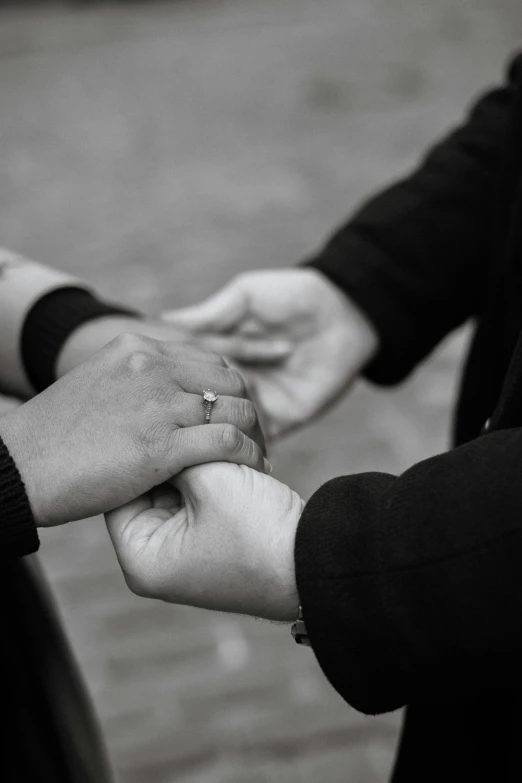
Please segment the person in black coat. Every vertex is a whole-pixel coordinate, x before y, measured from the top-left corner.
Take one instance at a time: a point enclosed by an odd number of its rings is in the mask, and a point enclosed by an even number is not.
[[[509,783],[522,780],[520,691],[522,687],[522,126],[522,58],[517,57],[510,68],[507,83],[480,99],[462,126],[433,148],[415,172],[371,200],[303,268],[244,273],[205,303],[167,316],[176,324],[189,328],[210,346],[234,358],[249,377],[272,437],[304,424],[334,402],[359,372],[378,385],[399,383],[447,334],[471,318],[476,331],[466,366],[456,418],[454,449],[413,466],[399,477],[378,472],[336,478],[319,489],[305,505],[297,495],[271,477],[238,466],[212,465],[190,469],[162,488],[153,500],[140,500],[108,514],[109,529],[129,584],[136,592],[165,600],[289,621],[301,616],[296,638],[309,641],[329,681],[353,707],[371,715],[408,705],[393,783],[438,783],[442,780]],[[138,536],[145,523],[157,531],[154,547],[138,547]]]

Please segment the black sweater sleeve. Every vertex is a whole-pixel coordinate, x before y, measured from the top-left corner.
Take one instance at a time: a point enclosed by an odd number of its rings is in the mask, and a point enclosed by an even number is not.
[[[507,85],[489,93],[476,104],[465,123],[432,150],[421,165],[412,175],[373,198],[346,225],[338,231],[319,254],[309,262],[343,289],[366,313],[377,329],[381,339],[381,351],[365,372],[372,381],[385,384],[398,382],[448,333],[480,310],[486,291],[496,203],[496,190],[502,169],[501,162],[511,128],[510,124],[522,68],[522,56],[514,61]]]
[[[361,474],[332,480],[315,493],[306,506],[298,527],[295,550],[297,583],[305,620],[316,656],[330,682],[349,703],[365,713],[377,713],[395,709],[407,703],[451,698],[458,694],[487,692],[522,683],[522,482],[519,475],[522,462],[522,429],[509,429],[487,434],[446,454],[419,463],[398,478],[385,474]]]
[[[41,298],[30,310],[25,321],[21,338],[21,351],[25,369],[35,389],[40,392],[55,381],[55,365],[61,349],[69,335],[78,327],[90,320],[109,315],[131,315],[137,317],[137,313],[126,308],[102,302],[86,290],[70,287],[55,290]],[[21,476],[5,445],[0,438],[0,557],[7,558],[22,556],[38,550],[39,540],[30,505]]]
[[[0,438],[0,558],[12,558],[29,554],[39,549],[39,540],[32,513],[23,482],[16,465],[12,459],[7,448]]]
[[[79,327],[85,323],[101,317],[120,315],[138,317],[138,313],[122,306],[102,301],[86,290],[73,287],[64,287],[48,293],[35,303],[27,315],[23,327],[21,339],[21,351],[24,367],[34,389],[38,392],[42,391],[56,380],[56,363],[61,350],[69,336]]]

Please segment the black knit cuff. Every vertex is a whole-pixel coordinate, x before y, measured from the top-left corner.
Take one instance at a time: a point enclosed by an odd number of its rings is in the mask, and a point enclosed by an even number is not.
[[[0,557],[5,558],[20,557],[36,551],[39,547],[39,538],[24,484],[17,467],[3,441],[0,438]]]
[[[91,320],[101,317],[115,315],[129,316],[139,318],[138,313],[118,305],[114,305],[100,301],[88,291],[80,288],[68,287],[55,290],[42,297],[31,309],[25,319],[21,339],[21,356],[26,373],[34,389],[39,392],[51,385],[56,379],[56,363],[62,348],[67,339],[78,327]]]

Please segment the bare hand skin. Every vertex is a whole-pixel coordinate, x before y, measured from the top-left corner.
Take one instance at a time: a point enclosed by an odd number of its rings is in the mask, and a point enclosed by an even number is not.
[[[126,580],[131,590],[142,596],[215,610],[247,614],[278,621],[291,621],[295,619],[299,602],[295,581],[294,554],[295,534],[304,503],[300,497],[287,486],[270,477],[244,466],[216,463],[187,469],[171,481],[106,516],[109,531]]]
[[[232,359],[245,377],[262,412],[264,425],[269,437],[276,438],[305,424],[323,412],[338,399],[377,350],[378,339],[374,328],[356,306],[322,274],[313,269],[296,268],[292,269],[255,271],[240,275],[216,294],[199,305],[163,314],[164,319],[181,328],[191,330],[204,345]]]
[[[208,461],[222,460],[243,463],[264,471],[263,440],[254,407],[245,397],[245,386],[239,374],[225,365],[221,357],[192,346],[161,342],[139,335],[127,334],[119,337],[51,387],[0,419],[0,432],[22,475],[37,524],[41,526],[55,525],[101,513],[121,505],[162,483],[188,466]],[[211,424],[204,425],[205,410],[202,401],[202,390],[210,387],[220,395],[213,409]]]
[[[197,345],[197,339],[188,331],[174,325],[164,323],[158,320],[134,318],[125,316],[111,315],[96,318],[88,321],[73,331],[65,342],[59,355],[56,367],[56,376],[60,378],[82,363],[112,340],[124,333],[136,333],[162,341]]]

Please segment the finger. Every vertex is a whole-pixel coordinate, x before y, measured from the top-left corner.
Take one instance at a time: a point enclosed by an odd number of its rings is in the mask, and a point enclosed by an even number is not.
[[[174,360],[179,364],[184,362],[191,363],[199,363],[205,365],[214,365],[218,367],[226,367],[227,364],[224,358],[213,350],[202,345],[200,339],[197,344],[185,344],[177,342],[163,341],[155,341],[155,348],[161,355]]]
[[[196,472],[197,468],[194,470],[184,470],[174,476],[170,480],[170,482],[181,494],[184,497],[190,496],[191,492],[190,492],[192,483],[191,478]]]
[[[172,362],[170,366],[170,371],[176,383],[180,385],[185,392],[202,396],[203,390],[210,388],[219,395],[244,398],[248,398],[249,394],[246,383],[240,372],[236,369],[229,366],[214,366],[210,367],[206,364],[191,362],[184,363]]]
[[[248,304],[246,296],[243,292],[237,278],[236,278],[217,293],[200,303],[190,307],[164,312],[162,318],[181,327],[198,331],[204,330],[221,331],[229,329],[236,325],[246,313]]]
[[[180,494],[175,487],[173,487],[169,480],[152,488],[149,494],[152,507],[156,510],[165,510],[174,516],[182,507],[182,500]]]
[[[105,514],[108,530],[115,547],[117,543],[136,535],[137,527],[140,535],[146,538],[160,526],[165,519],[176,514],[182,508],[182,501],[179,491],[169,482],[164,482],[134,500],[115,509]],[[143,516],[144,512],[151,512],[151,509],[167,512],[164,517],[156,513]]]
[[[103,348],[98,353],[116,351],[117,355],[128,355],[148,353],[152,355],[161,355],[179,362],[198,362],[220,366],[227,366],[223,357],[202,346],[200,342],[190,344],[178,341],[160,340],[150,336],[136,332],[129,332],[121,334]]]
[[[113,541],[119,540],[124,533],[125,527],[134,521],[133,520],[143,512],[150,508],[151,504],[150,496],[147,493],[121,506],[106,513],[105,517],[110,536]]]
[[[296,348],[291,341],[279,338],[266,339],[262,338],[251,338],[232,335],[213,335],[204,333],[199,336],[202,344],[214,353],[230,357],[235,360],[250,364],[272,364],[281,362],[290,356]]]
[[[180,460],[183,469],[193,466],[208,463],[224,461],[241,465],[246,465],[260,472],[271,473],[273,468],[265,458],[261,449],[257,443],[231,424],[209,424],[177,430],[174,434],[172,443],[173,463],[177,468],[171,472],[176,473],[180,470]]]
[[[231,424],[256,442],[264,452],[265,448],[265,440],[259,422],[256,410],[251,401],[238,397],[219,396],[216,402],[212,404],[211,415],[211,424]],[[202,394],[198,395],[188,393],[183,395],[183,399],[176,416],[176,424],[184,428],[197,426],[205,423],[206,409]]]
[[[204,484],[206,475],[208,481],[209,474],[213,470],[214,466],[219,466],[220,463],[212,463],[212,467],[208,463],[205,465],[199,465],[190,467],[182,471],[171,478],[169,482],[180,494],[186,501],[189,500],[193,503],[197,500],[199,494],[196,489],[201,479]]]
[[[267,331],[267,325],[258,318],[256,317],[247,317],[243,318],[240,325],[239,324],[237,330],[242,336],[255,337],[261,337],[265,335]]]

